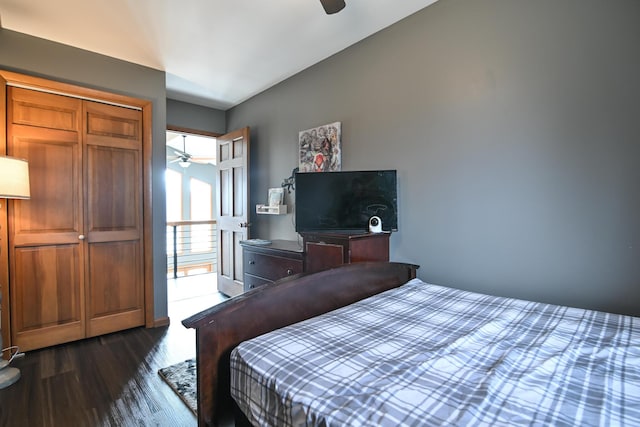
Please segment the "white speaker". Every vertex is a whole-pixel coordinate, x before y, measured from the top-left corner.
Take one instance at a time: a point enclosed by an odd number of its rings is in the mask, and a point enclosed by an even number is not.
[[[382,231],[382,220],[377,216],[372,216],[369,220],[369,232],[374,233],[381,233]]]

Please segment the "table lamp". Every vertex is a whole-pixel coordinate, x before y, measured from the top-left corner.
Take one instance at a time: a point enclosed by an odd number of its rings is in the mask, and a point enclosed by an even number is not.
[[[30,199],[30,190],[28,170],[28,163],[24,160],[6,156],[0,156],[0,199]],[[0,352],[0,389],[6,388],[20,379],[20,370],[14,367],[9,367],[9,365],[17,353],[17,349],[8,361],[3,359]],[[0,283],[0,311],[2,308],[2,288]],[[2,345],[1,324],[0,327],[0,349],[4,352]]]

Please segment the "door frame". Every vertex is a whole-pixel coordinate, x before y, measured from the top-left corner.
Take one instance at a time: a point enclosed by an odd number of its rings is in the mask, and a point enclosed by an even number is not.
[[[139,109],[142,113],[142,137],[143,211],[143,258],[145,323],[145,327],[154,327],[158,325],[155,319],[153,262],[152,207],[152,107],[151,101],[41,78],[4,70],[0,70],[0,155],[6,155],[6,86],[13,86],[95,101],[123,107]],[[8,211],[7,206],[12,202],[2,199],[0,203],[0,287],[2,294],[2,302],[0,322],[2,331],[2,339],[4,348],[11,345],[11,333],[9,293],[8,232]]]
[[[250,219],[251,213],[249,208],[250,204],[249,184],[250,180],[250,164],[249,160],[250,140],[250,128],[246,127],[223,133],[217,133],[172,125],[166,124],[167,131],[182,133],[188,135],[195,135],[216,138],[216,203],[217,237],[216,241],[217,249],[217,262],[216,271],[218,291],[220,291],[221,276],[220,272],[221,264],[221,256],[224,250],[221,243],[220,232],[220,209],[221,203],[219,166],[220,162],[220,139],[242,136],[244,140],[245,151],[243,155],[243,160],[245,172],[245,184],[243,208],[244,216],[240,219],[245,225],[240,227],[245,229],[245,238],[248,238],[250,231]],[[239,261],[233,256],[233,270],[237,270],[238,267],[243,269],[241,255]]]

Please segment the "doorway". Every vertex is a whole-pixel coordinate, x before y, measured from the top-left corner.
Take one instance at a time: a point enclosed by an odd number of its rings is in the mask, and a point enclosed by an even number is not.
[[[167,210],[167,289],[169,312],[179,317],[181,312],[187,316],[196,312],[200,307],[205,308],[219,301],[220,297],[217,287],[216,224],[215,218],[216,144],[215,136],[169,129],[166,133],[166,152],[167,164],[165,173]]]

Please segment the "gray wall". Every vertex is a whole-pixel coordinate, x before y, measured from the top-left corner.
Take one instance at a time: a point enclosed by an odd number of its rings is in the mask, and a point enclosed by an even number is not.
[[[148,100],[152,102],[153,116],[152,188],[153,198],[153,257],[155,318],[165,317],[167,313],[165,210],[164,176],[165,158],[166,104],[165,73],[160,71],[126,62],[4,29],[0,29],[0,68],[54,80],[107,91]]]
[[[175,126],[192,130],[204,131],[219,134],[224,134],[226,130],[226,119],[224,111],[171,99],[167,99],[166,106],[167,126]]]
[[[640,315],[640,216],[640,141],[640,2],[633,0],[550,0],[528,1],[496,0],[441,0],[418,13],[266,91],[227,112],[227,128],[252,127],[251,204],[264,203],[268,187],[278,185],[297,163],[297,133],[301,130],[335,121],[342,121],[343,170],[396,168],[399,175],[399,231],[391,236],[391,259],[420,263],[419,277],[430,282],[495,294]],[[253,215],[253,237],[297,239],[291,215],[280,217]]]

